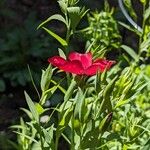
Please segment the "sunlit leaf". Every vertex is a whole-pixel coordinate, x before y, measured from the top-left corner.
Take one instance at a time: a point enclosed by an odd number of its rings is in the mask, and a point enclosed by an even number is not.
[[[120,47],[124,49],[122,50],[124,50],[136,61],[140,60],[139,59],[139,56],[137,55],[133,49],[126,45],[123,45]]]
[[[15,131],[13,131],[13,132],[18,134],[24,137],[29,140],[34,141],[32,142],[38,143],[38,141],[37,141],[31,137],[22,133]]]
[[[62,22],[67,26],[68,26],[65,19],[64,18],[64,17],[59,14],[54,14],[56,15],[53,15],[39,25],[37,29],[38,29],[44,25],[45,24],[53,20],[57,20]]]
[[[26,92],[24,92],[27,103],[30,110],[34,118],[38,123],[39,121],[39,116],[35,106],[33,102],[29,96]]]
[[[67,46],[68,45],[66,41],[56,34],[50,30],[44,27],[42,27],[43,29],[53,37],[63,46]]]
[[[43,92],[47,90],[49,87],[50,82],[52,74],[52,68],[50,64],[46,70],[44,70],[46,71],[42,70],[41,85],[41,89]]]

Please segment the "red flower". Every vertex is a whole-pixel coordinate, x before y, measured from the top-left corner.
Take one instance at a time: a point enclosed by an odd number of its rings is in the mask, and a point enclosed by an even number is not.
[[[63,58],[59,56],[55,56],[51,58],[48,59],[48,62],[54,66],[58,67],[61,70],[75,74],[80,75],[89,75],[91,76],[96,74],[98,70],[101,72],[103,72],[106,68],[106,70],[110,69],[110,68],[115,62],[116,61],[111,61],[104,59],[98,59],[94,61],[92,61],[92,55],[89,51],[89,53],[82,54],[75,52],[71,52],[68,57],[68,60],[66,60]]]

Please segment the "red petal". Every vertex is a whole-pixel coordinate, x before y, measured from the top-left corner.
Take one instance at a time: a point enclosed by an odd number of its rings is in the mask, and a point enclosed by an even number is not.
[[[93,64],[94,65],[96,65],[100,66],[102,72],[103,71],[106,69],[110,69],[111,66],[117,62],[113,61],[112,61],[104,59],[100,59],[96,60]]]
[[[66,72],[68,72],[80,75],[83,74],[83,68],[80,62],[76,60],[72,60],[74,61],[67,61],[63,66],[59,67],[60,69]]]
[[[107,65],[108,63],[115,64],[117,62],[115,61],[103,59],[98,59],[94,61],[94,65],[96,63],[104,64],[102,65]]]
[[[85,54],[81,54],[76,52],[71,52],[69,55],[69,60],[71,61],[76,60],[80,61],[84,69],[86,69],[92,65],[92,54],[90,52]]]
[[[63,58],[59,56],[55,56],[51,58],[48,58],[48,62],[54,66],[59,67],[65,64],[67,61]]]
[[[87,69],[85,70],[84,74],[89,75],[91,76],[96,74],[98,70],[101,71],[101,69],[99,65],[93,65],[91,66]]]
[[[102,72],[106,69],[107,70],[109,70],[113,63],[114,65],[115,61],[110,61],[103,59],[98,59],[100,60],[96,60],[93,64],[92,66],[91,66],[87,69],[86,69],[84,73],[87,75],[91,75],[91,76],[96,74],[98,70],[101,72]]]

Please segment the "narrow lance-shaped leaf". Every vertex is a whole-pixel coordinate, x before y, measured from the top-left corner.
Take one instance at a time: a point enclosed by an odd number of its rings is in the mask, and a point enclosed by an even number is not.
[[[130,15],[135,19],[133,20],[137,20],[137,16],[133,8],[132,1],[130,0],[124,0],[124,3],[128,10]]]
[[[150,4],[149,6],[145,11],[144,18],[146,21],[149,17],[150,20]]]
[[[37,141],[31,137],[22,133],[15,131],[13,131],[13,132],[25,137],[27,139],[32,141],[36,143],[38,143],[38,141]]]
[[[63,115],[61,115],[62,117],[59,123],[59,126],[64,127],[65,125],[69,125],[67,124],[69,123],[72,112],[73,109],[71,107],[69,108],[66,110],[65,109],[63,113],[62,111]]]
[[[139,59],[138,55],[137,55],[133,49],[126,45],[122,45],[121,48],[122,48],[136,61],[140,60]]]
[[[30,110],[32,114],[34,119],[35,119],[38,124],[39,121],[39,116],[35,106],[33,102],[29,96],[26,92],[24,92],[27,103]]]
[[[90,103],[92,104],[88,104],[87,107],[87,111],[84,116],[84,122],[86,122],[92,110],[92,105],[94,104]]]
[[[101,79],[101,73],[99,72],[97,72],[95,82],[95,89],[98,93],[101,89],[101,82],[100,77]]]
[[[56,134],[59,135],[61,134],[63,130],[67,127],[70,121],[72,114],[73,108],[71,105],[71,107],[67,109],[62,111],[60,115],[61,115],[60,118],[60,120],[58,126],[56,130]]]
[[[85,107],[84,108],[85,102],[85,98],[86,93],[87,92],[83,93],[80,87],[78,90],[78,92],[76,97],[76,101],[74,102],[76,102],[75,106],[74,115],[75,119],[80,119],[78,120],[83,121],[84,119],[84,114],[83,114]]]
[[[115,82],[117,78],[117,76],[111,81],[110,82],[105,88],[103,94],[103,100],[100,106],[100,110],[99,113],[102,113],[103,110],[107,109],[109,113],[110,112],[112,111],[112,105],[110,100],[110,96],[114,88]]]
[[[140,36],[142,35],[142,32],[139,32],[136,28],[132,28],[132,27],[120,21],[118,23],[122,26],[131,31],[135,33]]]
[[[68,101],[72,94],[76,85],[76,82],[73,78],[71,82],[71,83],[65,95],[64,100],[67,101]]]
[[[103,134],[107,129],[110,124],[112,117],[113,113],[112,112],[110,113],[100,122],[99,129],[102,133]]]
[[[54,129],[54,125],[51,125],[48,129],[48,130],[43,128],[43,130],[42,128],[45,138],[45,142],[46,142],[50,145],[51,149],[54,149],[54,140],[53,135]]]
[[[57,20],[62,22],[67,26],[68,26],[66,20],[65,21],[64,17],[59,14],[55,14],[53,15],[39,25],[37,29],[38,29],[44,25],[45,24],[53,20]]]
[[[42,70],[41,84],[41,89],[43,92],[47,90],[49,87],[50,82],[52,74],[52,68],[50,64],[47,69],[45,70],[47,71]]]
[[[58,48],[59,54],[59,56],[65,59],[66,59],[66,56],[62,49]]]
[[[56,85],[51,88],[47,90],[42,93],[42,98],[41,96],[40,103],[41,105],[45,104],[46,100],[50,98],[54,93],[57,89],[59,85],[60,84]]]
[[[62,38],[50,30],[44,27],[41,27],[47,32],[59,42],[62,46],[66,47],[68,45],[66,41]]]
[[[22,108],[21,108],[22,112],[23,110],[32,121],[33,118],[32,114],[28,109]]]

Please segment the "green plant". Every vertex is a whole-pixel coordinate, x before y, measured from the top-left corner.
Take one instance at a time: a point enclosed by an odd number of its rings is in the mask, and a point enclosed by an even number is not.
[[[103,10],[100,12],[96,11],[89,14],[88,15],[88,22],[89,26],[81,31],[83,35],[84,36],[85,36],[87,40],[91,45],[91,47],[90,47],[92,52],[95,53],[95,57],[99,57],[99,56],[103,57],[105,54],[107,52],[113,49],[117,49],[120,47],[121,37],[119,33],[117,22],[113,17],[114,9],[110,9],[110,7],[107,1],[105,1],[105,5],[104,10]]]
[[[139,52],[137,53],[126,45],[121,45],[121,48],[125,50],[133,58],[128,67],[121,68],[121,61],[110,70],[109,70],[113,62],[97,56],[99,44],[94,47],[93,37],[97,40],[97,37],[90,36],[91,45],[85,50],[90,52],[83,54],[75,52],[70,53],[70,48],[69,50],[71,36],[77,33],[76,28],[80,20],[87,11],[81,11],[80,7],[76,6],[78,1],[59,0],[58,2],[64,16],[57,14],[55,14],[39,25],[39,29],[41,27],[53,37],[61,44],[61,50],[59,47],[59,55],[48,59],[49,63],[57,67],[56,69],[49,65],[46,70],[42,71],[40,86],[39,92],[36,88],[39,98],[35,103],[30,96],[25,92],[25,96],[29,109],[30,110],[22,108],[29,118],[29,120],[25,122],[23,118],[20,119],[20,125],[15,125],[11,127],[17,130],[13,131],[18,134],[18,143],[14,146],[16,149],[29,150],[37,149],[42,150],[57,150],[62,138],[65,140],[71,150],[97,149],[106,150],[121,149],[125,150],[130,149],[149,149],[149,142],[150,130],[149,123],[150,119],[149,112],[149,97],[150,92],[149,89],[150,84],[149,71],[149,65],[140,65],[139,67],[140,60],[145,61],[144,57],[142,56],[143,50],[141,47],[145,41],[143,37],[147,33],[139,31],[137,28],[133,30],[128,26],[123,23],[119,23],[139,35]],[[64,23],[67,28],[65,38],[60,37],[49,29],[44,27],[45,23],[55,19]],[[62,92],[63,96],[62,100],[57,103],[54,107],[46,108],[45,103],[52,100],[52,97],[56,90]],[[55,80],[55,73],[63,73],[60,71],[65,71],[66,75],[62,80],[58,81]],[[103,43],[105,48],[116,46],[118,43],[111,37],[113,42]],[[66,80],[69,86],[65,86],[61,81]],[[130,59],[126,56],[123,56],[128,60]],[[146,46],[150,46],[146,41]],[[94,57],[92,60],[92,52]],[[105,39],[107,37],[100,37]],[[116,24],[113,19],[113,23]],[[59,71],[55,70],[59,68]],[[93,30],[93,25],[91,29]]]
[[[150,27],[149,29],[150,11],[150,5],[148,1],[141,1],[141,3],[143,7],[143,13],[142,28],[137,25],[132,18],[129,17],[123,5],[122,0],[118,0],[121,8],[123,12],[127,19],[128,19],[129,23],[135,27],[133,28],[121,22],[119,23],[123,26],[138,35],[139,39],[139,46],[137,46],[137,51],[134,50],[128,46],[124,45],[121,46],[134,60],[138,64],[141,59],[143,63],[145,63],[149,57],[149,46],[150,44],[149,39],[149,35]],[[126,2],[131,7],[132,5],[130,0],[126,0]],[[131,8],[132,12],[134,11],[133,8]]]

